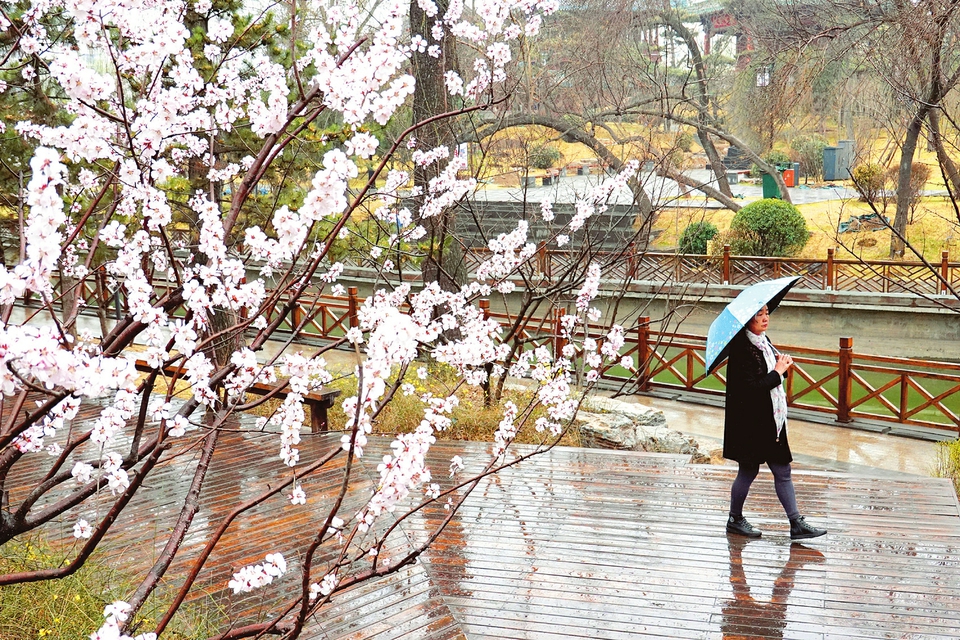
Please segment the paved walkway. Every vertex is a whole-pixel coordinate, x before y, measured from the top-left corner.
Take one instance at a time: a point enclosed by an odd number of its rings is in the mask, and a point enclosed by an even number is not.
[[[842,472],[868,477],[900,477],[908,475],[931,476],[935,466],[938,444],[931,441],[873,432],[855,428],[817,423],[791,418],[788,423],[791,448],[795,458],[795,467]],[[722,447],[723,425],[723,408],[650,396],[630,396],[619,399],[661,410],[665,414],[668,427],[695,438],[706,452]]]
[[[540,185],[526,188],[515,187],[509,188],[492,187],[479,190],[474,199],[500,202],[523,201],[539,202],[546,199],[554,202],[571,203],[591,191],[603,177],[598,175],[583,176],[568,175],[547,186]],[[651,173],[641,173],[641,180],[645,190],[653,201],[659,206],[708,207],[712,208],[723,207],[718,202],[705,198],[702,193]],[[857,192],[840,185],[827,184],[819,187],[808,187],[804,185],[788,189],[793,204],[802,204],[859,197]],[[741,183],[730,186],[735,198],[745,203],[762,197],[762,186]],[[704,170],[691,170],[684,173],[695,180],[716,186],[711,172]],[[628,204],[632,202],[632,192],[624,188],[611,198],[610,204]],[[677,198],[689,196],[681,201]]]

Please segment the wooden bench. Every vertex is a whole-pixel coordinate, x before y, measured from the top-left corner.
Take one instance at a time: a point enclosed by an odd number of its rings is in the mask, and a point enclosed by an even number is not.
[[[313,432],[327,431],[328,425],[328,409],[332,407],[336,398],[341,395],[341,390],[322,388],[317,391],[313,391],[304,396],[304,403],[310,408],[311,420],[310,426]],[[270,396],[283,401],[290,392],[284,388],[285,383],[274,385],[259,382],[251,385],[246,389],[247,393],[262,396]],[[178,375],[182,376],[184,371],[181,367],[169,365],[163,369],[163,373],[168,376]],[[155,369],[145,361],[138,359],[135,364],[137,371],[150,373]]]

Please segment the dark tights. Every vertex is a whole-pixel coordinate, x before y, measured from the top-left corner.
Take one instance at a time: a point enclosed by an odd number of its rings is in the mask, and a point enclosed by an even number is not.
[[[767,463],[774,476],[775,487],[778,498],[789,519],[793,520],[799,516],[794,487],[791,478],[791,468],[789,463],[785,464]],[[751,485],[759,472],[759,464],[739,463],[739,470],[731,491],[731,501],[730,514],[736,517],[741,517],[743,507]]]

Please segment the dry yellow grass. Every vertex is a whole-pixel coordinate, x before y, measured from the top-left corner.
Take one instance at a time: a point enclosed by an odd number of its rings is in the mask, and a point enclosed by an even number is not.
[[[851,200],[847,201],[829,201],[798,206],[806,220],[812,237],[798,257],[813,258],[825,258],[828,248],[836,248],[838,258],[855,256],[867,260],[885,259],[889,256],[890,230],[837,233],[838,224],[852,216],[872,213],[868,204]],[[950,200],[939,197],[924,198],[917,209],[912,222],[908,227],[908,240],[928,260],[939,262],[942,250],[947,250],[954,259],[960,255],[960,225]],[[676,248],[679,236],[690,223],[697,221],[710,221],[722,231],[728,229],[734,214],[728,210],[678,209],[662,211],[653,227],[661,232],[654,244],[654,251]],[[892,220],[895,207],[889,206],[885,215]],[[915,256],[908,255],[907,260],[916,260]]]
[[[439,440],[453,440],[491,442],[503,416],[504,402],[511,401],[515,403],[522,414],[533,398],[533,391],[506,390],[501,404],[488,407],[484,402],[482,390],[476,387],[462,387],[456,391],[460,404],[450,415],[452,423],[446,430],[435,434]],[[430,366],[430,375],[424,381],[409,375],[407,381],[414,385],[415,393],[408,396],[399,391],[390,403],[378,417],[374,425],[375,433],[390,436],[414,431],[423,418],[425,405],[420,398],[425,393],[430,393],[437,397],[446,397],[453,391],[454,377],[446,366]],[[533,444],[552,442],[552,438],[549,433],[538,433],[533,426],[536,419],[545,413],[541,408],[536,408],[519,432],[515,442]],[[338,402],[329,412],[330,429],[341,430],[345,428],[346,416]],[[571,428],[559,443],[566,446],[581,446],[577,428]],[[355,395],[355,379],[345,378],[334,385],[342,390],[344,396]]]

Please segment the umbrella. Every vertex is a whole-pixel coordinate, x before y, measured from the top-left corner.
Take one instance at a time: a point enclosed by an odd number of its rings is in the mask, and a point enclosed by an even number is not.
[[[705,363],[707,375],[726,359],[729,346],[734,337],[739,333],[754,315],[761,310],[764,305],[772,312],[795,283],[800,280],[801,276],[792,276],[758,283],[743,290],[723,311],[712,323],[708,332]]]

